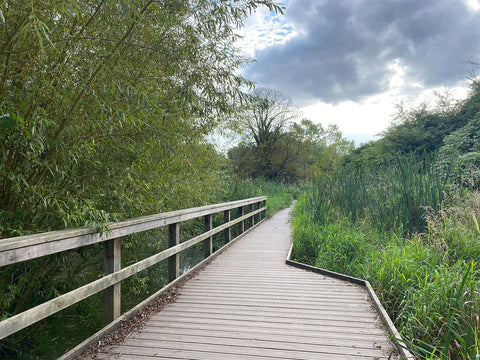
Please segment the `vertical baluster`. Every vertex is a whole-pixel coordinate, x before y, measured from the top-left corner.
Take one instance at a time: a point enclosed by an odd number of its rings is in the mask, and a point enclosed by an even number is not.
[[[244,231],[244,221],[240,221],[238,224],[238,228],[239,234],[240,236]],[[243,206],[239,207],[238,208],[238,216],[239,218],[243,216],[244,214],[244,210]]]
[[[104,324],[108,324],[120,316],[121,306],[121,284],[118,283],[107,288],[103,291],[103,318]],[[121,269],[121,238],[117,238],[110,240],[104,242],[104,273],[109,274],[113,273]]]
[[[250,218],[250,227],[253,227],[255,223],[254,215],[251,215]],[[252,213],[254,209],[254,205],[252,204],[250,204],[249,207],[249,212]]]
[[[206,257],[210,256],[213,252],[213,237],[211,236],[205,240],[205,257]],[[212,216],[210,213],[209,215],[205,215],[204,220],[204,224],[205,224],[204,228],[206,232],[212,229]]]
[[[228,228],[224,230],[224,233],[225,243],[227,243],[231,241],[231,227],[229,226]],[[224,223],[226,223],[230,222],[231,218],[230,210],[226,210],[225,212],[224,210]]]
[[[173,255],[168,258],[168,264],[169,282],[174,281],[179,275],[179,253]],[[177,246],[180,242],[180,228],[179,223],[169,224],[169,247]]]

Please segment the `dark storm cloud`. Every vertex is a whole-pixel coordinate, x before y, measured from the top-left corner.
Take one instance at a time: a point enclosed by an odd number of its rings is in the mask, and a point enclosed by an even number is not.
[[[467,75],[472,66],[465,62],[480,61],[480,11],[474,12],[459,0],[290,0],[286,13],[286,21],[293,24],[299,34],[283,45],[276,45],[256,53],[257,63],[249,68],[247,75],[262,85],[280,90],[297,99],[317,99],[329,102],[337,102],[348,99],[355,100],[387,90],[392,70],[388,68],[395,60],[407,68],[407,77],[426,86],[453,85]]]

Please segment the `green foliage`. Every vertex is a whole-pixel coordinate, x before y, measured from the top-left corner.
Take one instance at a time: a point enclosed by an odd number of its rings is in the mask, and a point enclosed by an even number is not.
[[[424,103],[416,108],[409,109],[399,103],[395,121],[382,135],[378,140],[367,143],[354,150],[350,155],[343,159],[344,163],[352,164],[356,167],[375,167],[386,162],[395,162],[399,155],[410,154],[433,156],[439,149],[444,155],[451,154],[452,150],[461,153],[467,152],[460,149],[454,150],[456,141],[460,135],[469,134],[470,139],[474,138],[475,129],[469,123],[475,118],[480,110],[480,84],[476,78],[470,82],[470,95],[465,101],[454,103],[450,98],[450,94],[437,94],[437,104],[431,107]],[[456,138],[448,139],[449,134]],[[477,156],[472,153],[470,156]],[[468,138],[463,139],[468,142]]]
[[[341,181],[330,180],[335,187],[318,180],[308,187],[295,206],[293,224],[293,255],[296,260],[369,280],[398,328],[410,350],[420,358],[461,359],[477,359],[480,349],[479,327],[480,297],[478,291],[480,284],[480,232],[477,220],[480,216],[480,193],[455,188],[445,188],[446,197],[437,210],[429,209],[423,214],[426,226],[421,233],[412,234],[409,239],[404,239],[402,227],[394,227],[387,231],[377,224],[372,212],[383,212],[381,208],[366,206],[354,219],[333,190],[343,183],[355,183],[347,176],[360,180],[357,172],[339,174]],[[365,192],[361,183],[356,182],[357,187],[348,191],[342,189],[338,191],[351,194],[350,201],[356,200],[365,205]],[[382,174],[388,174],[382,170],[376,176],[378,184],[370,177],[370,188],[390,191]],[[405,187],[404,191],[410,191],[418,207],[421,192],[414,187]],[[399,203],[395,203],[399,209],[406,206]],[[399,212],[408,217],[410,212]],[[429,182],[435,177],[427,176]]]
[[[439,166],[445,171],[449,171],[453,180],[458,183],[463,183],[472,186],[478,186],[480,175],[479,171],[480,163],[480,111],[464,126],[448,135],[444,139],[444,145],[440,148],[438,153],[439,161]]]
[[[341,158],[353,150],[353,143],[343,138],[341,133],[336,126],[332,125],[325,129],[320,125],[312,123],[309,119],[303,119],[297,123],[287,124],[276,130],[279,134],[275,137],[270,137],[265,143],[259,144],[253,142],[245,141],[230,150],[229,155],[236,174],[243,177],[263,177],[271,180],[292,183],[296,183],[310,179],[316,175],[333,171],[340,162]]]
[[[236,32],[250,12],[262,4],[275,11],[282,10],[271,1],[214,2],[198,0],[95,2],[71,0],[56,2],[33,2],[23,0],[1,5],[5,22],[0,28],[0,159],[0,199],[1,237],[5,237],[72,226],[83,226],[93,221],[102,222],[119,216],[123,218],[181,207],[206,203],[217,172],[215,151],[205,140],[206,134],[240,110],[241,88],[253,85],[237,74],[236,69],[248,62],[235,47]],[[196,199],[190,202],[178,203],[179,199]],[[75,211],[82,215],[65,217]]]

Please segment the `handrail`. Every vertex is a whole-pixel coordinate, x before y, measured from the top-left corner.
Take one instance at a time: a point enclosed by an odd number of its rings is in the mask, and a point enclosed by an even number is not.
[[[146,216],[115,223],[110,223],[106,225],[106,230],[102,233],[96,232],[90,228],[63,230],[4,239],[0,239],[0,267],[3,266],[48,255],[89,245],[164,226],[239,207],[249,205],[266,199],[266,197],[257,197],[248,199],[169,212]]]
[[[260,219],[265,218],[266,204],[266,196],[218,204],[181,210],[141,217],[107,225],[107,231],[99,233],[91,229],[82,229],[64,230],[5,239],[0,239],[0,267],[48,255],[97,243],[104,242],[104,272],[108,274],[94,281],[0,322],[0,340],[16,332],[103,290],[104,294],[104,322],[109,323],[120,316],[120,285],[121,281],[165,259],[169,259],[169,277],[170,283],[179,277],[179,252],[201,242],[206,242],[205,251],[206,258],[212,255],[212,236],[223,231],[227,243],[231,241],[231,227],[238,224],[239,236],[244,232],[244,221],[250,219],[251,227],[255,226],[255,215]],[[169,225],[169,248],[122,269],[120,265],[120,237]],[[180,244],[179,231],[179,223],[201,217],[205,218],[205,232]],[[224,224],[212,229],[212,214],[224,212]],[[232,208],[238,210],[237,218],[230,220]],[[248,206],[249,212],[244,214],[244,206]]]

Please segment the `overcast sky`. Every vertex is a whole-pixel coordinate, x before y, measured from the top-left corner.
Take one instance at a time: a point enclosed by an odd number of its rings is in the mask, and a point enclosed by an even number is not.
[[[265,11],[260,11],[247,21],[242,48],[258,61],[244,70],[247,77],[257,82],[259,86],[272,88],[287,93],[303,111],[305,116],[324,125],[331,123],[337,124],[345,135],[359,143],[370,139],[388,126],[395,111],[395,105],[401,101],[411,104],[431,100],[433,91],[441,91],[448,87],[455,98],[464,98],[467,92],[466,81],[474,67],[470,62],[480,62],[480,5],[478,0],[285,0],[286,10],[284,15],[275,16]]]

